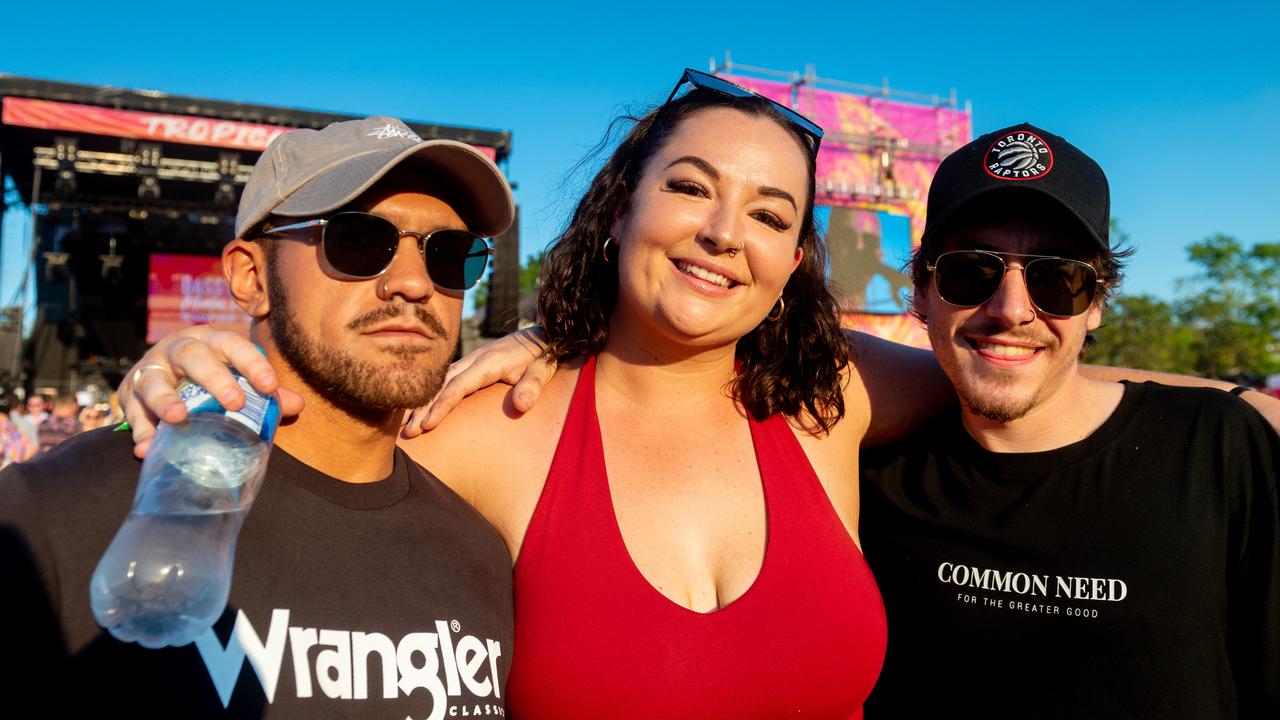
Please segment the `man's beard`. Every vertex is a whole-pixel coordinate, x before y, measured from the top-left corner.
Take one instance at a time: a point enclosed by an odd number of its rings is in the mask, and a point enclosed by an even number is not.
[[[1027,381],[975,362],[965,370],[963,364],[945,360],[940,355],[939,360],[942,364],[964,406],[975,415],[1001,423],[1008,423],[1025,417],[1040,401],[1043,387],[1028,387]],[[971,334],[982,336],[1001,336],[1008,340],[1021,339],[1044,347],[1050,352],[1059,344],[1051,337],[1032,336],[1027,333],[1014,333],[1001,325],[993,323],[969,330]],[[966,342],[958,331],[955,338],[929,336],[935,347],[944,342],[962,345]]]
[[[1008,423],[1024,417],[1036,404],[1037,398],[1035,394],[1016,395],[1012,388],[1001,387],[991,388],[992,382],[988,379],[981,392],[974,392],[972,388],[957,384],[956,390],[961,401],[973,414],[1001,423]]]
[[[297,321],[289,304],[288,293],[273,273],[268,275],[268,289],[271,308],[268,318],[268,327],[274,344],[288,364],[309,387],[333,405],[357,417],[371,418],[399,410],[420,407],[433,399],[442,386],[447,370],[447,361],[429,364],[422,362],[421,354],[430,352],[432,348],[416,345],[394,348],[386,351],[392,363],[376,363],[359,360],[344,351],[343,347],[326,347],[309,334]],[[346,329],[354,330],[408,315],[426,327],[442,342],[449,335],[439,320],[421,306],[396,303],[384,305],[349,322]]]

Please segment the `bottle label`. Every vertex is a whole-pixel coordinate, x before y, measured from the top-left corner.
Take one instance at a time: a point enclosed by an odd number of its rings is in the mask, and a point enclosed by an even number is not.
[[[280,420],[279,406],[274,397],[260,393],[242,376],[232,368],[228,368],[235,378],[245,397],[245,405],[239,410],[230,411],[223,408],[204,387],[187,379],[182,380],[176,389],[190,414],[205,413],[218,413],[242,425],[259,436],[264,442],[270,444]]]

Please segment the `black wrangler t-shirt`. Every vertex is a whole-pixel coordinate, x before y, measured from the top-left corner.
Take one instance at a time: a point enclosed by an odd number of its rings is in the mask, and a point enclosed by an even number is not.
[[[894,445],[864,454],[860,535],[886,604],[889,631],[886,664],[867,706],[867,718],[1131,718],[1192,719],[1280,717],[1280,521],[1276,495],[1280,441],[1255,411],[1236,398],[1216,390],[1171,388],[1150,384],[1126,384],[1124,397],[1112,416],[1085,440],[1051,451],[1022,454],[988,453],[965,432],[956,409]]]
[[[20,698],[31,717],[230,718],[357,718],[376,720],[504,716],[503,688],[510,666],[513,618],[510,556],[493,528],[458,496],[396,449],[392,475],[376,483],[352,484],[322,474],[275,448],[259,495],[239,534],[229,606],[213,629],[187,647],[150,650],[117,641],[94,623],[89,602],[89,581],[96,564],[129,511],[141,464],[133,459],[129,434],[100,430],[75,437],[33,463],[9,466],[0,476],[0,612],[7,638],[0,682],[10,707]]]

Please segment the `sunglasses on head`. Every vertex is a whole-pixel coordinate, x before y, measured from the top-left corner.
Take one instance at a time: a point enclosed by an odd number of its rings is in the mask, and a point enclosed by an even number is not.
[[[933,275],[936,288],[941,299],[950,304],[962,307],[977,307],[989,301],[997,292],[1009,267],[1004,258],[1019,259],[1028,293],[1033,305],[1044,314],[1061,317],[1072,317],[1086,312],[1093,302],[1100,281],[1094,268],[1085,262],[1061,257],[1007,253],[979,250],[944,252],[927,268]]]
[[[794,110],[750,90],[716,76],[689,68],[686,68],[683,74],[664,103],[663,107],[671,103],[676,97],[681,88],[687,83],[695,87],[738,98],[759,98],[767,101],[809,140],[812,153],[816,156],[824,132],[822,128]]]
[[[464,291],[474,287],[480,280],[494,251],[486,239],[464,230],[442,229],[426,233],[401,229],[385,218],[368,212],[349,211],[338,213],[326,219],[317,219],[269,229],[261,234],[272,235],[317,227],[321,229],[321,251],[326,262],[335,271],[349,279],[371,279],[384,273],[393,261],[403,236],[410,235],[418,239],[428,275],[435,286],[444,290]]]

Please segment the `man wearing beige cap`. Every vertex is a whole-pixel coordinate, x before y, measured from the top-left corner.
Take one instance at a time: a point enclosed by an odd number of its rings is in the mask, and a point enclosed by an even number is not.
[[[240,533],[229,605],[215,627],[189,646],[152,650],[119,642],[93,623],[88,586],[94,566],[129,511],[138,472],[127,433],[87,432],[35,461],[0,474],[0,574],[6,581],[0,608],[8,627],[6,687],[36,701],[46,717],[126,713],[131,717],[437,718],[505,715],[502,690],[509,666],[512,620],[509,556],[497,534],[469,505],[394,447],[403,408],[421,405],[435,395],[458,339],[463,293],[481,278],[492,250],[484,238],[504,232],[514,218],[510,189],[496,166],[467,145],[443,140],[423,141],[398,119],[375,117],[282,134],[262,155],[244,191],[232,240],[221,255],[231,294],[252,319],[251,339],[263,349],[279,382],[298,390],[309,411],[279,428],[263,488]],[[179,420],[185,411],[173,407],[164,418]]]

